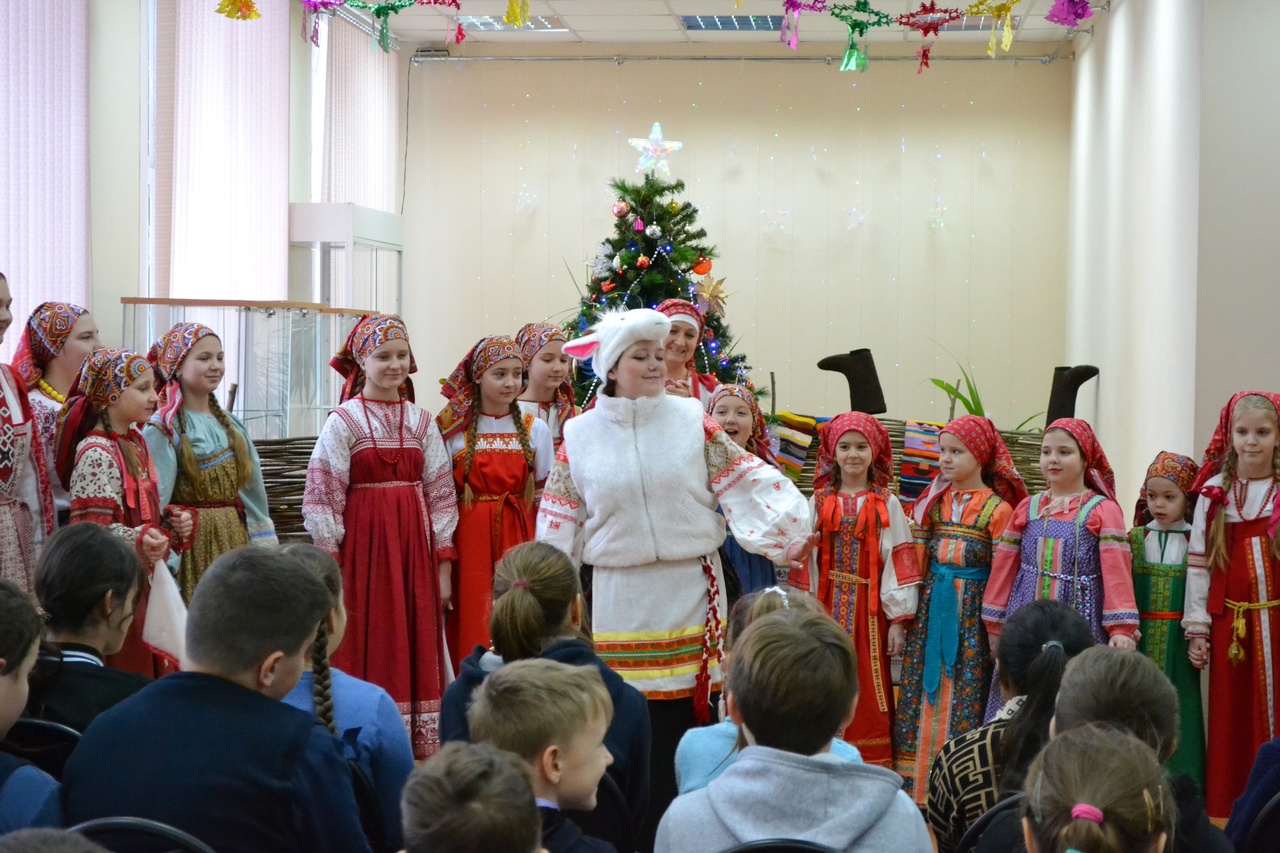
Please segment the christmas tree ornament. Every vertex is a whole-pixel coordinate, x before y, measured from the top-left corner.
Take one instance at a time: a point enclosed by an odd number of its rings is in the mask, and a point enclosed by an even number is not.
[[[642,254],[637,259],[635,263],[637,268],[641,270],[649,269],[651,262],[648,256]]]
[[[700,255],[690,270],[697,275],[704,275],[710,272],[712,268],[712,261],[704,255]]]
[[[958,21],[964,17],[965,13],[964,9],[939,7],[936,0],[930,0],[921,3],[918,10],[898,16],[897,23],[901,26],[918,30],[922,37],[937,36],[943,26]]]
[[[216,8],[216,12],[234,20],[249,20],[256,19],[261,17],[253,0],[221,0]]]
[[[652,239],[656,239],[661,236],[661,228],[656,225],[649,225],[644,230],[645,236]]]
[[[604,293],[609,293],[616,289],[619,284],[615,281],[611,280],[602,284],[602,288],[601,288]]]
[[[609,243],[605,242],[598,248],[596,257],[592,260],[590,268],[591,275],[593,279],[602,280],[608,278],[613,270],[612,253],[612,249]]]
[[[1052,23],[1068,27],[1078,26],[1081,21],[1092,16],[1092,11],[1089,0],[1056,0],[1045,17]]]
[[[668,203],[666,210],[673,215],[679,212],[681,208],[680,203],[674,200]]]
[[[919,62],[917,70],[917,75],[921,74],[924,69],[930,67],[930,57],[931,51],[938,39],[934,39],[921,45],[917,50],[917,55]]]
[[[619,218],[627,216],[630,212],[630,206],[626,201],[619,199],[612,205],[612,212],[614,216]]]
[[[669,255],[672,251],[673,247],[671,243],[667,242],[661,246],[661,251],[665,254]]]
[[[635,219],[634,225],[633,227],[635,232],[643,233],[646,227],[644,222],[638,215]]]
[[[780,41],[795,51],[798,45],[798,32],[801,12],[806,11],[821,12],[827,9],[827,0],[784,0],[783,5],[784,14],[780,25]]]
[[[621,272],[623,268],[623,263],[620,253],[614,256],[612,263],[615,271]]]
[[[730,295],[723,286],[724,278],[716,279],[710,275],[706,275],[696,283],[695,290],[698,303],[707,314],[722,314],[725,310],[727,299]],[[708,327],[708,332],[712,331]]]
[[[704,338],[709,341],[715,339],[715,334],[714,330],[708,327],[704,331]],[[702,308],[701,303],[698,307],[701,309]]]
[[[628,143],[642,153],[635,169],[636,173],[643,173],[655,171],[669,177],[670,173],[667,157],[683,147],[683,142],[669,141],[664,139],[660,122],[654,122],[648,138],[628,138]]]
[[[503,18],[503,21],[513,27],[520,28],[526,25],[529,20],[529,0],[508,0],[508,5],[506,13]]]

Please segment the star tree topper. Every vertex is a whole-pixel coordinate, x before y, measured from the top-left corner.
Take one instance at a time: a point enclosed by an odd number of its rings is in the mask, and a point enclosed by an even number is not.
[[[652,126],[649,138],[629,138],[628,143],[642,153],[634,171],[641,173],[656,171],[666,176],[671,176],[667,160],[668,155],[683,148],[683,142],[664,140],[660,123],[655,122]]]

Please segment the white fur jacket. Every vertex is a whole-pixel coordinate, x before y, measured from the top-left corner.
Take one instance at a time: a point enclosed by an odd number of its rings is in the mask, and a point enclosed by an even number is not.
[[[665,395],[633,399],[599,396],[594,408],[565,423],[563,443],[544,490],[537,521],[537,539],[555,545],[577,561],[610,568],[641,566],[654,562],[695,559],[714,553],[724,540],[726,518],[738,542],[748,550],[782,564],[789,544],[808,535],[812,528],[808,503],[788,478],[732,442],[694,400]],[[724,519],[715,512],[718,503],[724,511]]]

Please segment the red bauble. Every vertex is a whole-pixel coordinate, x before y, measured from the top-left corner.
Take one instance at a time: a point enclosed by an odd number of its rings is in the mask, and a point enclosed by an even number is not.
[[[640,255],[635,262],[638,269],[645,270],[650,266],[650,259],[645,255]]]
[[[692,268],[692,272],[698,275],[704,275],[710,272],[712,268],[712,262],[706,256],[699,256]]]
[[[715,339],[715,334],[714,330],[709,327],[704,330],[704,337],[709,341]]]
[[[630,214],[630,206],[626,201],[618,200],[613,204],[612,211],[614,216],[620,218]]]

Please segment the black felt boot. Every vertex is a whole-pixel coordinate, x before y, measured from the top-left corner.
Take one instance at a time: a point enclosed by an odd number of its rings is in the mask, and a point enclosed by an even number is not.
[[[1085,382],[1098,376],[1100,372],[1096,366],[1088,365],[1060,366],[1055,368],[1050,397],[1046,417],[1046,426],[1057,419],[1074,417],[1077,394],[1080,388]]]
[[[820,360],[817,365],[820,369],[842,373],[848,381],[850,397],[850,410],[874,415],[886,413],[887,408],[870,349],[862,348],[845,353],[829,356]]]

